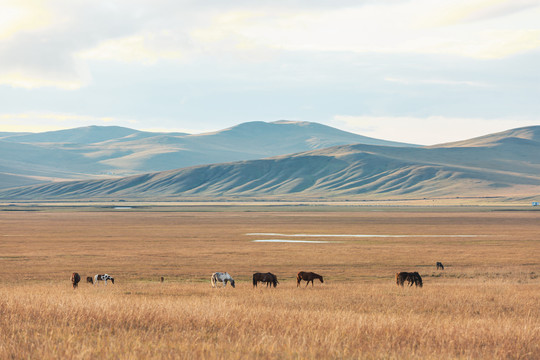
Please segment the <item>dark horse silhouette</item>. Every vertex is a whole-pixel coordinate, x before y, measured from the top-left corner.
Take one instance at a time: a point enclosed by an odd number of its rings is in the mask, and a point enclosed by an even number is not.
[[[78,287],[78,283],[79,283],[81,279],[79,274],[75,272],[73,274],[72,272],[71,281],[74,289],[76,289]]]
[[[253,287],[257,287],[258,282],[262,282],[266,283],[267,287],[273,285],[273,287],[276,287],[279,282],[278,281],[276,275],[273,274],[269,272],[267,273],[254,273],[253,276]]]
[[[323,278],[321,275],[311,272],[304,272],[302,271],[297,274],[297,287],[299,286],[302,280],[306,281],[306,288],[311,280],[312,286],[313,287],[314,286],[313,281],[315,279],[319,279],[321,283],[324,283]]]
[[[396,284],[399,286],[404,286],[404,282],[407,281],[409,286],[412,286],[413,284],[418,287],[422,287],[423,285],[422,279],[419,273],[417,272],[399,272],[401,273],[396,273]]]
[[[440,262],[436,262],[436,266],[437,270],[444,270],[444,265]]]

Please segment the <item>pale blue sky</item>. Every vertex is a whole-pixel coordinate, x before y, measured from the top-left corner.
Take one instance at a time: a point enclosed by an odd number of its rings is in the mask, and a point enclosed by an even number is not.
[[[0,131],[42,131],[91,125],[119,125],[144,130],[175,131],[194,133],[218,130],[248,121],[273,121],[283,119],[318,122],[363,135],[390,140],[427,144],[463,139],[516,127],[540,124],[540,0],[385,0],[345,1],[302,0],[284,1],[180,1],[176,0],[74,1],[42,1],[0,0]]]

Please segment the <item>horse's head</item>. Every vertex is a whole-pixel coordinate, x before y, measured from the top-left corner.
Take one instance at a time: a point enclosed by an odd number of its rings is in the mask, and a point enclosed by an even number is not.
[[[232,278],[230,281],[231,286],[234,288],[235,288],[235,282]]]
[[[323,277],[321,275],[320,277],[320,282],[323,283],[324,283]]]
[[[113,277],[110,277],[110,279],[112,283],[113,285],[114,283],[115,282]]]

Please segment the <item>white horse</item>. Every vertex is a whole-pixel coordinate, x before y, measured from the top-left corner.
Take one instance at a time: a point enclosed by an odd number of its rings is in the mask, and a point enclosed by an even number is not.
[[[214,272],[211,277],[211,281],[212,287],[216,287],[216,283],[218,282],[222,282],[224,287],[227,285],[227,282],[230,282],[232,287],[234,288],[235,286],[235,282],[233,278],[227,273],[218,272]]]
[[[98,284],[98,281],[104,281],[105,283],[106,286],[107,284],[107,280],[110,280],[114,285],[114,278],[107,274],[99,275],[101,274],[96,274],[94,277],[94,285]]]

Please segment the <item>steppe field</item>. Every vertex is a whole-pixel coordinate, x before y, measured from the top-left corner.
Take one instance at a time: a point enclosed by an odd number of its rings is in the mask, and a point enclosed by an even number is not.
[[[123,209],[31,208],[3,207],[0,212],[0,359],[540,359],[540,211],[507,211],[503,209],[441,209],[342,208],[329,211],[322,208],[251,208]],[[397,287],[394,273],[401,271],[418,271],[423,279],[424,287]],[[280,282],[276,288],[252,287],[251,277],[254,272],[275,272]],[[212,289],[209,278],[216,271],[228,272],[236,279],[236,287]],[[297,288],[295,278],[297,271],[313,271],[324,276],[324,282]],[[106,272],[115,278],[115,284],[94,286],[85,282],[87,276]],[[83,277],[77,291],[72,288],[69,276],[76,271]],[[257,242],[253,240],[293,240],[305,242]],[[445,264],[445,271],[435,269],[437,260]]]

